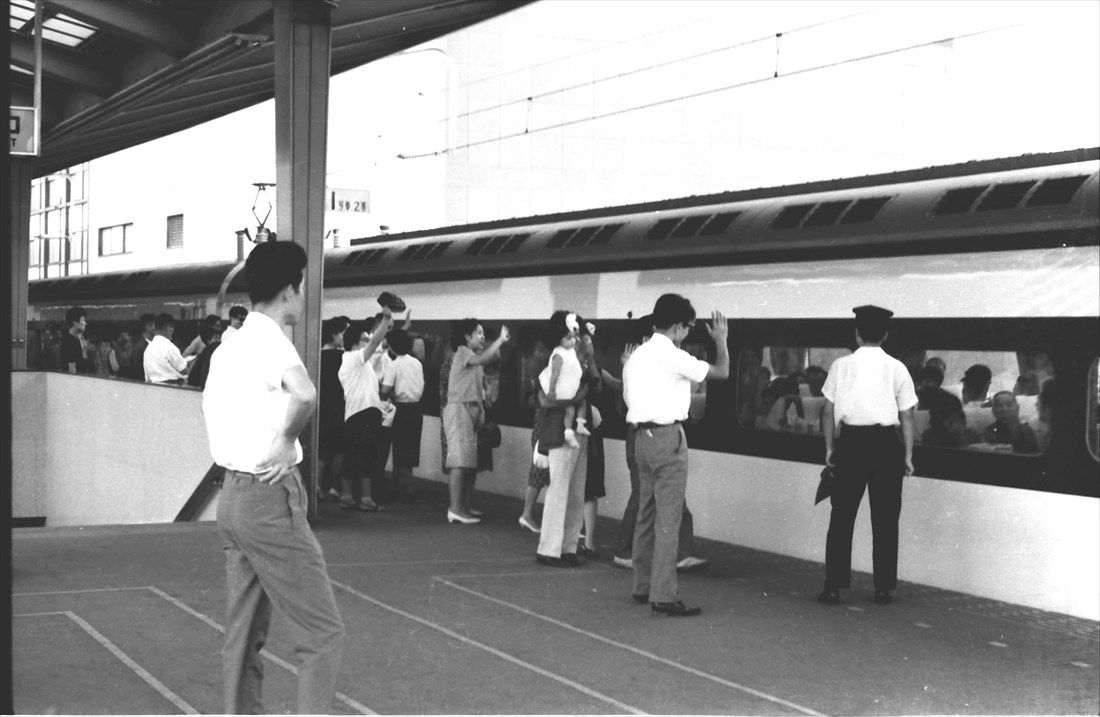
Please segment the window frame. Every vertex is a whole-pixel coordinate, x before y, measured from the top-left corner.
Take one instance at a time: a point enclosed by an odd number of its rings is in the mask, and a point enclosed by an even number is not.
[[[133,222],[125,223],[98,228],[98,257],[105,257],[120,256],[132,253],[132,249],[129,245],[129,234],[132,229]],[[104,252],[104,232],[120,228],[122,229],[122,251],[110,252]]]

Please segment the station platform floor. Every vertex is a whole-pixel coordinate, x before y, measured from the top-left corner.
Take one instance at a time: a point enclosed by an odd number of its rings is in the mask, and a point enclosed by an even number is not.
[[[817,604],[823,570],[819,564],[702,540],[698,552],[712,561],[708,570],[680,575],[681,597],[704,611],[693,619],[661,616],[631,600],[631,574],[609,561],[618,523],[602,519],[597,535],[601,556],[573,570],[535,564],[536,536],[517,526],[518,500],[478,494],[488,519],[476,527],[445,523],[445,486],[418,481],[421,501],[375,513],[345,512],[323,503],[313,527],[324,550],[348,635],[333,713],[422,714],[1097,714],[1100,709],[1100,623],[917,585],[902,583],[891,606],[874,605],[869,576],[859,574],[838,607]],[[16,714],[158,714],[223,712],[220,660],[224,603],[223,557],[214,523],[30,529],[13,530],[13,682]],[[294,657],[277,612],[268,643],[264,701],[269,714],[295,711]]]

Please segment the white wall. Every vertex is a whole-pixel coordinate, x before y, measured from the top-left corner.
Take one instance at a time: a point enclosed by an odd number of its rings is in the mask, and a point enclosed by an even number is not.
[[[211,465],[201,407],[201,392],[119,380],[100,379],[41,372],[15,372],[11,374],[13,401],[13,517],[46,517],[46,526],[153,523],[172,522]],[[215,496],[198,519],[212,520],[216,506]]]
[[[899,538],[899,579],[1091,619],[1100,619],[1100,515],[1097,499],[929,479],[917,476],[905,479]],[[691,450],[687,498],[697,536],[823,563],[830,504],[813,505],[820,466]],[[503,445],[493,453],[497,471],[479,473],[476,488],[521,499],[526,486],[530,456],[530,430],[502,427]],[[599,502],[599,514],[619,519],[630,493],[623,441],[605,440],[607,497]],[[425,417],[421,461],[417,475],[441,481],[438,419]],[[857,571],[872,572],[869,504],[865,497],[857,519],[851,565]]]

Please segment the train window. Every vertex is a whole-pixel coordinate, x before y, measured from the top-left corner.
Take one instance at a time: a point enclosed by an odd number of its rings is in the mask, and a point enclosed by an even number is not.
[[[1100,375],[1098,371],[1099,359],[1093,361],[1088,374],[1088,399],[1086,439],[1089,452],[1095,460],[1100,461]]]
[[[821,392],[829,368],[835,360],[851,352],[846,348],[827,347],[765,346],[760,349],[747,349],[741,352],[737,362],[737,414],[742,426],[760,430],[809,433],[821,433],[821,415],[825,400]]]
[[[1049,355],[1042,351],[997,352],[992,351],[912,350],[904,353],[901,358],[913,375],[919,400],[915,415],[917,443],[944,447],[1034,455],[1042,453],[1050,442],[1054,370]]]

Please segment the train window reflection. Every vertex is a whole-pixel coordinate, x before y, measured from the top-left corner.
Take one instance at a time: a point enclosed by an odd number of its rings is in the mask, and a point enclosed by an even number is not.
[[[1100,359],[1095,359],[1092,364],[1088,374],[1088,403],[1086,437],[1088,449],[1094,459],[1100,461],[1100,373],[1098,373],[1098,366]]]
[[[926,445],[973,450],[1035,455],[1043,452],[1050,443],[1054,392],[1054,371],[1048,353],[1041,351],[995,352],[988,351],[908,350],[901,357],[913,376],[919,402],[915,411],[916,441]]]
[[[737,362],[737,414],[742,426],[761,430],[821,434],[821,416],[825,401],[821,391],[829,368],[836,359],[850,353],[849,349],[832,347],[767,346],[742,350]]]

